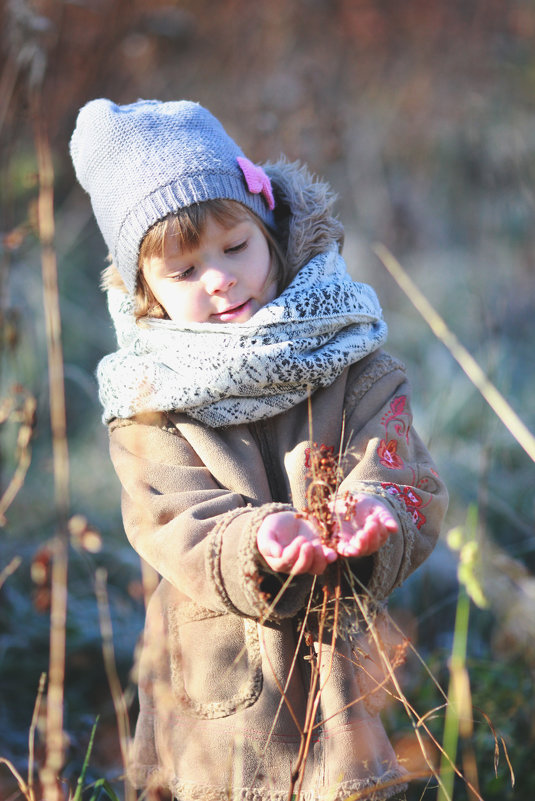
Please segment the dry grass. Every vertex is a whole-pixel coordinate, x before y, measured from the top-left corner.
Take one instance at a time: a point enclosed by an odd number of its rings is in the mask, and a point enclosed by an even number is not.
[[[531,684],[534,676],[533,629],[533,377],[525,367],[531,357],[533,284],[532,126],[531,121],[533,9],[523,1],[506,10],[498,3],[352,4],[304,4],[222,3],[216,15],[207,2],[158,3],[140,25],[146,3],[112,0],[104,15],[96,4],[15,0],[2,6],[3,57],[0,80],[1,186],[0,318],[2,483],[0,487],[0,523],[4,528],[0,582],[3,603],[1,676],[23,729],[22,743],[12,715],[3,727],[2,792],[6,798],[48,799],[135,795],[122,778],[133,690],[125,652],[131,653],[152,575],[143,577],[120,542],[116,487],[102,464],[105,439],[97,440],[98,412],[92,370],[111,339],[95,284],[101,246],[89,226],[87,203],[73,190],[66,145],[76,110],[89,96],[193,95],[235,125],[246,150],[268,159],[281,150],[306,160],[332,180],[343,196],[341,214],[352,221],[357,208],[359,231],[347,230],[359,277],[378,285],[391,321],[392,338],[420,384],[421,416],[432,450],[447,473],[454,498],[450,523],[467,530],[466,508],[478,506],[477,548],[460,543],[461,591],[456,626],[434,617],[435,653],[425,640],[413,644],[400,627],[397,652],[386,646],[364,588],[355,585],[348,601],[337,582],[315,586],[301,630],[302,641],[319,629],[332,650],[345,603],[356,604],[373,640],[382,674],[370,692],[388,694],[387,723],[403,732],[397,744],[415,781],[412,798],[473,798],[509,800],[514,767],[522,797],[532,796],[531,757],[534,740]],[[322,654],[311,647],[312,684],[299,758],[289,792],[298,796],[325,676],[319,669]],[[449,350],[441,357],[425,324],[402,304],[392,283],[369,256],[368,240],[388,243],[381,256],[429,324]],[[423,622],[430,596],[425,570],[400,599]],[[488,599],[487,613],[468,603],[462,589]],[[167,22],[167,35],[153,34],[160,13]],[[91,719],[81,724],[72,722],[71,706]],[[445,564],[429,580],[447,583]],[[85,681],[73,687],[76,659]],[[491,413],[469,387],[471,381],[490,405]],[[309,513],[324,514],[311,496]],[[60,295],[66,335],[61,342]],[[95,652],[105,651],[97,673]],[[112,626],[124,608],[123,626]]]

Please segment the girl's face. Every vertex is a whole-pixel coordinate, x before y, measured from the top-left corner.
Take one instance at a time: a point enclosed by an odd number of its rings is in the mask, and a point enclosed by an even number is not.
[[[198,245],[187,251],[181,250],[175,237],[168,235],[165,240],[163,256],[152,256],[144,260],[142,267],[145,280],[156,299],[164,308],[170,319],[180,324],[189,323],[231,323],[246,322],[263,306],[275,298],[277,293],[277,282],[272,270],[271,257],[267,241],[263,233],[253,219],[246,217],[228,227],[224,227],[209,215]]]

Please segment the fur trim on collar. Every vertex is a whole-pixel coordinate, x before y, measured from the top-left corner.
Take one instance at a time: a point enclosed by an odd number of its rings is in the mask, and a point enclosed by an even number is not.
[[[299,162],[289,162],[283,158],[276,162],[263,164],[264,169],[271,179],[276,202],[275,217],[277,228],[277,237],[283,248],[286,258],[286,265],[285,285],[288,285],[300,269],[314,257],[335,247],[340,252],[342,248],[344,236],[343,226],[331,213],[336,197],[329,185],[313,176],[306,167]]]

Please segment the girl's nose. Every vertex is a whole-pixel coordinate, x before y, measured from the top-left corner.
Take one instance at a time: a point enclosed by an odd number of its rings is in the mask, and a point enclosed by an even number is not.
[[[204,283],[206,291],[210,294],[224,293],[236,283],[235,277],[226,269],[218,265],[210,265],[205,269],[204,276]]]

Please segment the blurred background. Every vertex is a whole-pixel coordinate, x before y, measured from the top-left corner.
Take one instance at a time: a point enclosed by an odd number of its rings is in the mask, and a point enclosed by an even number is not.
[[[285,156],[303,161],[332,184],[339,197],[336,209],[346,229],[345,257],[352,275],[376,287],[390,328],[389,351],[406,362],[414,388],[416,423],[450,489],[451,505],[442,540],[430,560],[392,597],[392,613],[443,688],[447,691],[458,591],[459,552],[449,546],[446,535],[477,513],[476,546],[469,554],[471,574],[486,603],[471,606],[466,662],[472,693],[474,724],[459,745],[459,766],[472,771],[484,799],[530,798],[535,792],[534,750],[535,744],[535,566],[533,461],[489,407],[372,251],[375,243],[385,244],[528,426],[535,431],[535,195],[535,8],[530,0],[180,0],[2,0],[0,12],[0,495],[17,488],[0,522],[0,755],[24,771],[28,758],[28,735],[40,674],[49,667],[51,541],[59,523],[50,422],[49,379],[41,246],[37,229],[38,169],[36,142],[45,137],[50,144],[54,177],[55,238],[61,318],[69,457],[68,508],[73,539],[69,561],[65,696],[65,786],[75,784],[97,713],[100,717],[87,782],[103,776],[116,783],[122,771],[115,715],[104,664],[95,586],[96,570],[105,570],[117,670],[133,720],[136,712],[133,654],[145,617],[139,560],[126,542],[121,523],[118,484],[108,459],[106,430],[101,423],[94,370],[99,359],[116,345],[98,279],[107,255],[86,196],[75,180],[67,148],[79,107],[98,95],[126,104],[139,98],[194,99],[211,109],[254,162]],[[410,655],[400,675],[405,692],[421,716],[443,702],[420,660]],[[400,704],[392,704],[384,715],[401,757],[416,760],[414,732]],[[493,726],[504,742],[517,779],[514,790],[503,747],[495,774]],[[0,798],[20,797],[7,769],[0,765]],[[436,781],[416,783],[408,798],[436,798]],[[442,709],[433,724],[440,740],[444,721]],[[460,783],[455,798],[472,798]]]

